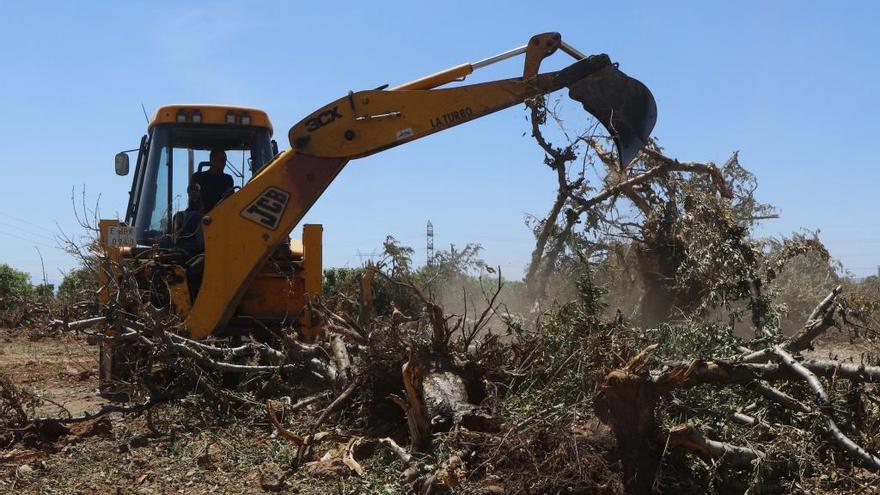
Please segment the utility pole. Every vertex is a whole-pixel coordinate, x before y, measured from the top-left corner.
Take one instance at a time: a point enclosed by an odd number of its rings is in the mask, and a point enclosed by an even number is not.
[[[427,266],[429,267],[433,266],[434,256],[434,233],[433,226],[430,220],[427,223],[427,245],[426,249],[427,261]]]

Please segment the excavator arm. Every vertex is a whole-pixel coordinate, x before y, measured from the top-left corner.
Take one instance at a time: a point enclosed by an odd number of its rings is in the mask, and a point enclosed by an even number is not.
[[[203,218],[205,261],[201,288],[184,324],[195,339],[205,337],[227,323],[253,278],[273,251],[282,243],[349,160],[366,156],[432,134],[545,94],[564,88],[604,125],[616,143],[621,163],[628,163],[647,140],[656,119],[656,109],[652,95],[642,84],[619,71],[606,55],[585,56],[562,41],[558,32],[533,36],[528,44],[474,64],[464,64],[393,88],[354,92],[317,110],[289,130],[291,149],[280,154],[239,191],[222,201]],[[477,69],[519,54],[525,54],[523,77],[440,89],[442,85],[462,79]],[[538,73],[541,61],[559,49],[577,59],[573,64],[557,72]]]

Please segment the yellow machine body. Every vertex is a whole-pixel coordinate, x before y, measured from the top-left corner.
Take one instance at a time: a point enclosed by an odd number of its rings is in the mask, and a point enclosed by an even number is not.
[[[230,325],[235,319],[296,319],[307,337],[320,330],[308,311],[310,299],[322,294],[321,225],[304,225],[302,243],[289,243],[288,236],[349,160],[373,154],[458,125],[557,90],[581,83],[585,97],[607,101],[581,101],[609,130],[617,142],[640,143],[653,126],[656,111],[650,92],[635,94],[651,104],[643,108],[624,108],[628,100],[610,91],[626,78],[605,55],[587,57],[561,41],[559,33],[547,33],[533,36],[526,45],[479,62],[460,65],[392,88],[353,92],[320,108],[289,130],[290,150],[279,153],[260,169],[239,190],[218,202],[200,221],[204,240],[204,265],[198,292],[187,287],[187,277],[177,273],[168,287],[172,305],[184,319],[183,329],[195,338],[203,338]],[[173,105],[160,108],[149,127],[165,123],[185,123],[189,125],[248,124],[272,128],[267,115],[259,110],[215,105]],[[524,53],[523,77],[444,88],[438,87],[465,78],[479,68]],[[577,62],[557,72],[537,73],[542,60],[559,49],[574,57]],[[589,102],[596,108],[615,110],[607,115],[599,115],[586,106]],[[589,85],[588,78],[601,73],[603,86]],[[635,123],[615,119],[617,115],[635,115]],[[631,127],[640,134],[626,134]]]
[[[230,310],[231,315],[242,319],[269,323],[284,321],[302,328],[307,336],[315,333],[306,302],[321,295],[323,289],[322,258],[322,224],[305,224],[302,239],[290,239],[289,245],[283,243],[243,289],[239,304]],[[102,258],[103,264],[99,279],[100,284],[99,301],[102,306],[110,305],[112,294],[118,294],[121,288],[118,284],[124,271],[123,265],[133,261],[130,250],[109,245],[107,233],[110,227],[121,225],[118,220],[101,220],[101,234],[100,241],[106,254]],[[165,280],[172,309],[184,320],[188,317],[193,306],[193,299],[184,268],[177,266]]]

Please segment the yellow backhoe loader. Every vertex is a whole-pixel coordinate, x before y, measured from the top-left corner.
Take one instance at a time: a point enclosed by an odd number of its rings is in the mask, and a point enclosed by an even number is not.
[[[288,239],[292,231],[349,160],[366,156],[433,134],[565,87],[610,132],[622,163],[630,162],[647,140],[657,117],[653,96],[644,85],[622,73],[606,54],[587,56],[565,43],[557,32],[534,35],[525,45],[472,64],[463,64],[395,87],[353,92],[316,110],[289,130],[290,149],[278,153],[268,115],[257,109],[214,105],[169,105],[158,109],[137,149],[116,154],[116,174],[129,173],[129,152],[138,152],[125,220],[101,220],[100,229],[105,261],[99,298],[105,309],[124,309],[128,303],[121,274],[134,274],[139,286],[147,287],[151,305],[177,313],[183,323],[178,331],[195,339],[236,335],[253,335],[256,327],[296,332],[305,341],[321,331],[320,322],[310,314],[308,301],[322,292],[321,225],[303,225],[302,242]],[[475,70],[518,55],[524,55],[524,68],[521,77],[467,85],[443,86],[466,79]],[[559,50],[576,60],[557,72],[538,73],[543,59]],[[102,349],[102,379],[113,375],[113,349],[109,345]],[[213,194],[220,198],[214,205],[205,200]]]

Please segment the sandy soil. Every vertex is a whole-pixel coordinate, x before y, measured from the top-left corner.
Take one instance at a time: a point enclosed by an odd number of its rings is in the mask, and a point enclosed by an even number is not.
[[[98,387],[97,371],[98,367],[98,347],[86,344],[82,339],[72,336],[40,337],[38,333],[21,330],[5,330],[0,330],[0,373],[10,376],[17,385],[28,388],[40,396],[47,403],[37,412],[47,415],[57,415],[65,409],[73,415],[79,415],[85,412],[96,410],[106,401],[96,395]]]

